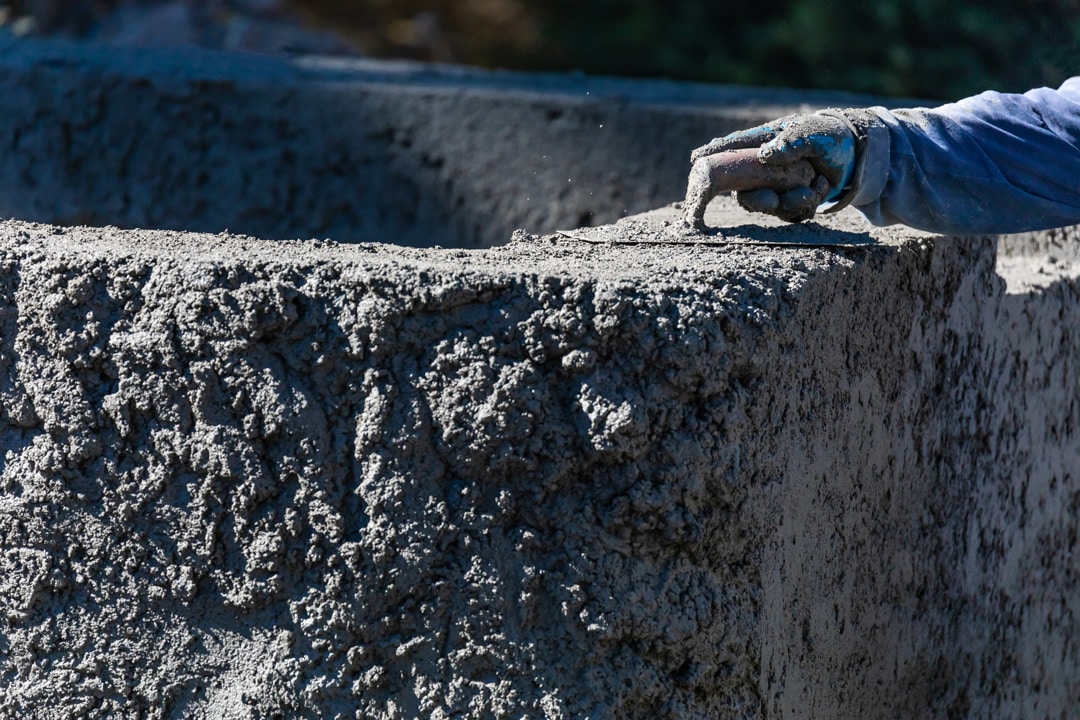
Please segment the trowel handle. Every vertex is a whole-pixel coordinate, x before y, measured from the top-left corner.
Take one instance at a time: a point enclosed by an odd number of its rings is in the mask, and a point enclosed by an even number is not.
[[[712,189],[716,193],[770,188],[778,192],[784,192],[800,187],[809,187],[817,174],[808,161],[800,160],[789,165],[777,166],[766,165],[758,157],[758,148],[750,148],[723,152],[701,158],[698,162],[708,164]]]

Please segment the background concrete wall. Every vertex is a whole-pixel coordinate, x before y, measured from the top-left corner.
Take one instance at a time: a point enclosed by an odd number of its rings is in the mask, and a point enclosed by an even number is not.
[[[838,93],[804,93],[555,75],[528,75],[354,60],[296,59],[187,50],[111,49],[88,45],[0,38],[0,148],[0,216],[44,222],[219,232],[226,229],[266,238],[329,237],[339,241],[380,241],[406,245],[487,246],[506,242],[515,228],[545,231],[608,222],[682,198],[691,150],[717,134],[776,117],[804,104],[863,104],[869,99]]]

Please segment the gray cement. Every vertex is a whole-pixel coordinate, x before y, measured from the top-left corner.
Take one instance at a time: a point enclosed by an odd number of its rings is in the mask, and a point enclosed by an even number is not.
[[[728,88],[665,82],[637,82],[569,75],[530,75],[400,63],[258,56],[182,49],[152,50],[11,39],[0,36],[0,216],[56,224],[245,233],[264,238],[331,238],[337,241],[376,241],[418,246],[479,247],[505,243],[516,227],[538,232],[609,222],[683,198],[690,150],[711,137],[803,108],[873,104],[874,99],[843,94]]]
[[[1036,239],[1012,242],[999,263],[993,238],[937,238],[907,230],[871,230],[848,210],[819,224],[775,226],[718,200],[706,220],[722,229],[703,236],[682,229],[676,207],[565,237],[518,234],[508,246],[486,250],[412,250],[382,245],[263,241],[245,237],[0,223],[0,717],[179,718],[781,718],[1072,717],[1080,694],[1080,568],[1078,561],[1080,310],[1071,258],[1036,254]]]
[[[543,232],[609,220],[683,197],[689,150],[715,135],[803,107],[868,104],[867,98],[343,61],[93,48],[71,44],[0,40],[0,217],[0,276],[0,718],[827,718],[1068,718],[1080,715],[1080,563],[1073,554],[1080,522],[1078,230],[1003,238],[939,238],[901,229],[871,230],[852,212],[802,226],[781,225],[715,200],[705,235],[686,229],[676,206],[559,236]],[[260,236],[65,227],[59,224],[244,232]],[[269,239],[315,236],[395,245]]]

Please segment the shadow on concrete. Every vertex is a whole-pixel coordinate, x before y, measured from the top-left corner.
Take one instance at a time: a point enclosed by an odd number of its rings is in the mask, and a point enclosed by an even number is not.
[[[883,246],[868,232],[854,232],[826,227],[814,222],[777,226],[767,226],[751,223],[730,227],[706,229],[703,234],[709,237],[721,238],[735,236],[754,242],[766,243],[779,246],[788,245],[800,247],[811,246],[822,247]]]

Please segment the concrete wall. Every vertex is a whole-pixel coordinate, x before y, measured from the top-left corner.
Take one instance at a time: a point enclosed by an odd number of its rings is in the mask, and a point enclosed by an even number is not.
[[[154,51],[0,38],[0,216],[52,223],[244,233],[266,238],[329,237],[339,241],[383,241],[397,244],[475,247],[505,243],[516,228],[544,231],[602,223],[682,198],[691,149],[716,135],[784,114],[803,104],[860,104],[868,99],[837,93],[802,93],[655,82],[631,82],[581,76],[493,73],[419,65],[303,58],[297,60],[181,49]]]
[[[872,230],[850,211],[818,224],[778,227],[718,200],[706,220],[723,229],[703,239],[680,234],[673,207],[565,237],[518,234],[508,246],[478,250],[264,240],[238,236],[0,223],[0,717],[715,718],[1073,717],[1080,697],[1080,557],[1074,553],[1080,522],[1080,312],[1076,229],[1008,239],[935,237],[902,229]],[[30,214],[112,194],[65,182],[96,171],[82,160],[58,183],[64,154],[44,150],[68,136],[73,159],[91,151],[56,123],[18,124],[15,151],[4,156],[5,198]],[[167,80],[127,83],[50,57],[23,68],[30,80],[5,86],[18,110],[53,85],[78,100],[93,87],[163,97],[196,74],[208,93],[232,97],[242,82],[205,80],[221,68],[160,56]],[[97,148],[93,156],[129,169],[162,202],[169,201],[141,150],[124,162]],[[446,226],[424,237],[400,224],[402,236],[424,245],[448,245]],[[286,78],[263,87],[302,94],[306,83]],[[4,72],[36,46],[5,49]],[[213,217],[211,205],[192,205],[192,223]],[[40,189],[19,195],[19,172]],[[56,103],[55,118],[85,106]]]
[[[0,385],[3,462],[0,483],[2,715],[16,717],[680,717],[1067,717],[1075,710],[1080,678],[1078,614],[1077,283],[1068,261],[1014,257],[1007,277],[996,274],[993,239],[934,238],[904,231],[870,233],[851,215],[828,227],[757,228],[730,206],[711,217],[733,239],[849,243],[839,248],[591,244],[566,238],[521,236],[507,247],[484,251],[403,249],[4,223],[0,228]],[[663,213],[594,232],[638,242],[667,233]]]

